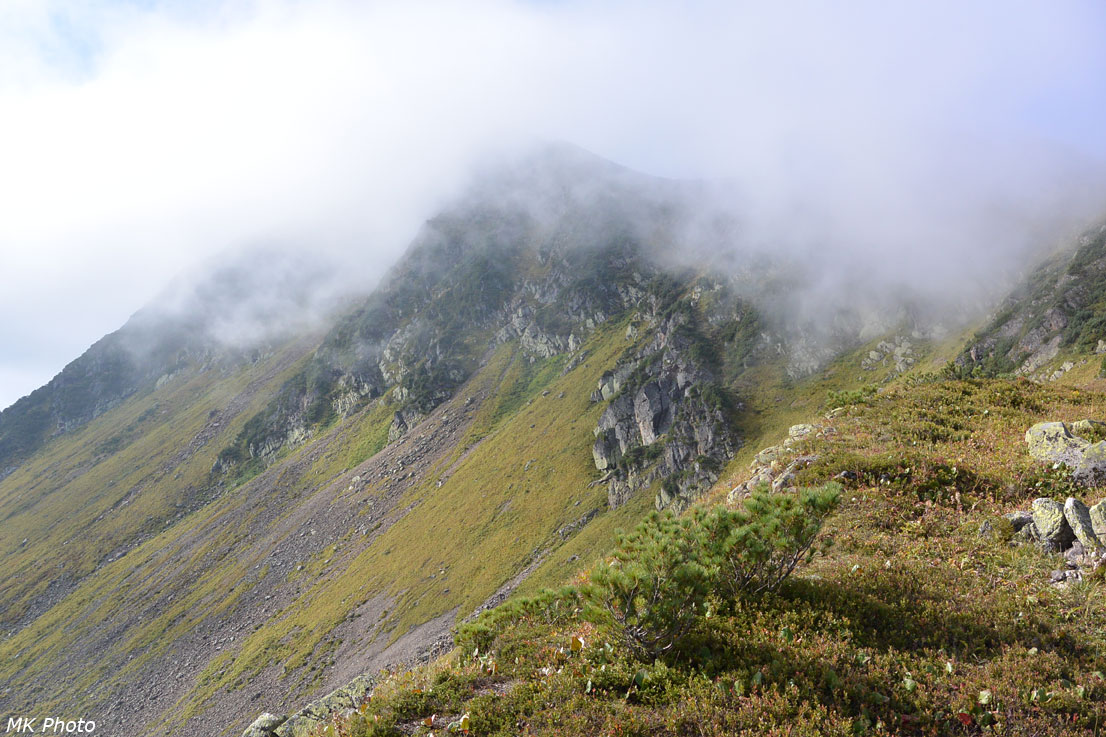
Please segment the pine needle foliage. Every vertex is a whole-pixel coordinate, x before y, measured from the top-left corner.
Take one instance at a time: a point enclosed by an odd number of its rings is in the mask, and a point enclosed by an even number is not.
[[[679,649],[711,607],[730,611],[738,601],[778,589],[799,563],[813,554],[813,546],[825,517],[837,506],[841,487],[831,483],[822,487],[775,495],[766,488],[755,490],[740,510],[725,507],[697,508],[681,517],[654,512],[630,534],[620,534],[612,557],[592,570],[591,585],[585,592],[594,616],[612,625],[627,647],[642,657],[655,658]]]

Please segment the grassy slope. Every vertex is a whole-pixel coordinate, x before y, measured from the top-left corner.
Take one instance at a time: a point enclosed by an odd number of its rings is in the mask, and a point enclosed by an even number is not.
[[[491,398],[480,409],[465,441],[396,506],[414,510],[355,555],[348,555],[353,528],[339,544],[322,550],[288,581],[298,592],[293,602],[209,662],[185,698],[166,707],[177,723],[199,716],[217,691],[239,688],[260,671],[273,668],[289,677],[289,688],[309,688],[318,682],[336,643],[330,633],[368,599],[384,594],[393,602],[382,628],[393,637],[446,612],[467,615],[526,566],[565,543],[558,530],[593,512],[599,513],[572,541],[586,551],[599,550],[615,526],[624,526],[643,511],[644,503],[607,514],[605,488],[587,486],[597,475],[591,460],[591,430],[602,407],[588,399],[600,376],[627,347],[623,324],[600,330],[589,343],[589,359],[562,377],[563,358],[529,364],[511,344],[500,348],[453,403],[484,390]],[[188,516],[176,520],[178,496],[202,484],[222,440],[234,437],[242,420],[231,422],[177,468],[167,460],[209,421],[209,413],[245,387],[262,370],[250,368],[215,385],[201,376],[127,403],[70,437],[60,438],[43,457],[4,484],[13,504],[34,477],[55,478],[58,488],[42,502],[89,497],[80,515],[65,514],[65,505],[51,510],[58,521],[44,523],[42,508],[20,524],[51,531],[50,544],[79,536],[80,531],[54,529],[73,520],[96,520],[103,504],[148,522],[150,538],[118,560],[102,562],[110,550],[82,550],[82,558],[66,558],[59,565],[84,564],[87,575],[71,593],[13,637],[0,643],[0,677],[37,708],[96,704],[154,660],[165,657],[204,622],[234,616],[245,594],[266,577],[264,549],[249,547],[258,536],[256,507],[243,504],[248,487],[232,490]],[[326,450],[303,461],[314,443],[293,452],[267,476],[248,483],[267,484],[265,503],[291,507],[379,450],[385,442],[393,408],[383,400],[325,432]],[[138,427],[132,442],[93,464],[94,450],[155,406],[162,423],[147,433]],[[545,570],[564,577],[569,553],[557,551],[546,557]],[[106,627],[114,632],[105,652],[84,652],[84,642],[102,641]],[[51,556],[50,546],[43,542],[22,553],[28,561]],[[90,543],[100,539],[104,518],[84,533]],[[264,399],[261,395],[238,416],[247,418]],[[135,487],[143,490],[124,506],[119,501]],[[274,387],[297,366],[271,378]],[[9,580],[26,585],[27,577],[13,574]],[[80,668],[65,667],[79,653]],[[409,544],[412,540],[435,541],[433,546]]]
[[[1034,497],[1076,494],[1093,504],[1103,492],[1074,490],[1064,472],[1034,464],[1025,453],[1024,430],[1039,420],[1106,416],[1106,397],[1100,384],[1078,387],[997,380],[964,382],[903,381],[831,421],[836,433],[801,448],[820,455],[800,480],[814,485],[849,470],[857,474],[824,532],[835,544],[792,579],[779,595],[743,606],[735,615],[710,619],[700,632],[705,649],[683,653],[669,662],[642,663],[606,644],[611,637],[568,611],[532,613],[499,628],[497,639],[482,660],[455,652],[429,668],[397,676],[381,686],[368,707],[369,719],[347,723],[353,734],[427,734],[467,711],[472,734],[702,735],[960,734],[1097,735],[1106,721],[1106,631],[1106,600],[1101,579],[1059,589],[1049,585],[1048,572],[1059,565],[1058,557],[976,533],[984,520],[1027,506]],[[579,655],[567,648],[571,634],[582,634],[587,645]],[[431,728],[420,721],[433,712],[444,718]]]
[[[78,581],[138,540],[156,534],[180,517],[185,507],[199,500],[200,490],[207,486],[209,469],[222,443],[233,437],[247,417],[260,409],[269,394],[291,371],[307,346],[297,343],[258,363],[222,376],[215,369],[179,378],[153,392],[134,398],[70,435],[57,438],[0,483],[0,518],[3,526],[0,553],[6,564],[0,579],[0,622],[10,625],[22,618],[33,598],[43,593],[53,578]],[[182,453],[232,398],[241,397],[256,382],[254,400],[211,432],[211,437],[193,452]]]
[[[395,602],[383,627],[397,637],[413,626],[454,610],[466,616],[534,559],[562,543],[556,531],[589,512],[606,508],[605,488],[587,488],[597,474],[591,461],[591,431],[602,408],[588,399],[601,374],[626,347],[620,328],[601,329],[587,345],[590,355],[586,362],[561,377],[561,361],[555,358],[531,368],[511,345],[501,348],[452,402],[457,405],[482,388],[490,390],[492,399],[483,406],[464,444],[427,474],[426,480],[400,501],[398,507],[417,506],[354,558],[334,567],[317,566],[298,600],[252,635],[235,652],[209,665],[183,712],[187,716],[218,689],[235,687],[259,669],[276,665],[292,673],[310,663],[327,645],[327,634],[370,598],[385,593]],[[336,462],[322,476],[341,470]],[[603,514],[590,524],[603,527]],[[434,542],[412,546],[411,540]],[[447,480],[437,485],[449,468]]]
[[[204,558],[175,562],[175,572],[167,568],[182,548],[182,540],[210,526],[231,501],[225,498],[185,517],[182,510],[208,482],[208,473],[222,442],[232,438],[246,419],[263,406],[270,392],[296,370],[308,345],[292,345],[261,362],[223,375],[215,370],[187,377],[130,401],[69,436],[59,438],[2,484],[6,505],[35,490],[37,503],[5,518],[4,531],[24,529],[34,538],[11,561],[4,580],[5,612],[15,617],[29,598],[61,571],[78,583],[72,591],[14,636],[0,642],[0,679],[10,684],[23,683],[36,706],[51,707],[78,694],[80,703],[93,702],[108,684],[122,681],[149,658],[157,656],[199,617],[213,616],[231,606],[251,582],[243,575],[234,576],[225,566],[211,570]],[[114,621],[123,622],[153,594],[159,594],[171,571],[180,574],[183,567],[188,580],[207,582],[181,595],[167,615],[174,628],[148,626],[120,634],[112,649],[81,669],[67,668],[74,647],[82,644],[85,633]],[[178,455],[233,399],[249,398],[248,387],[258,390],[231,419],[223,421],[208,440],[188,454]],[[152,410],[157,418],[147,429],[139,425],[128,445],[105,457],[97,458],[97,450]],[[233,531],[225,529],[211,540],[210,551],[229,546]],[[224,592],[241,583],[237,595],[226,597]],[[125,556],[116,557],[126,547],[134,547]]]

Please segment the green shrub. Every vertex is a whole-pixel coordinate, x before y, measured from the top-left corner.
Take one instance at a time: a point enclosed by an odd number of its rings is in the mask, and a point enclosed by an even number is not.
[[[825,518],[836,506],[840,497],[841,486],[832,483],[821,487],[805,489],[786,494],[772,493],[765,486],[754,490],[742,509],[733,510],[720,506],[696,515],[705,554],[711,568],[717,570],[715,584],[727,606],[743,597],[776,590],[803,559],[812,555],[814,542]]]
[[[867,385],[860,388],[852,390],[843,390],[839,391],[831,390],[828,393],[826,405],[826,409],[834,409],[864,404],[865,405],[870,404],[877,392],[878,388],[876,385]]]
[[[766,488],[755,489],[742,510],[732,510],[725,507],[698,508],[683,517],[654,513],[631,533],[619,536],[612,560],[596,566],[591,575],[592,585],[586,592],[593,615],[613,625],[623,641],[636,655],[652,659],[681,648],[713,600],[720,608],[731,609],[737,600],[775,590],[810,553],[823,521],[839,500],[840,486],[831,484],[815,489],[805,489],[793,494],[773,494]]]
[[[699,536],[695,519],[654,512],[631,533],[619,536],[613,561],[600,563],[592,572],[592,586],[588,592],[593,608],[599,615],[612,621],[627,646],[641,656],[652,657],[665,653],[679,645],[690,632],[704,609],[715,576],[698,554]]]

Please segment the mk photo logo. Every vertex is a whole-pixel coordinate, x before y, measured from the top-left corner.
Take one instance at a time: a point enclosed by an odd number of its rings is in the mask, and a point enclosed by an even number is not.
[[[36,724],[40,722],[40,718],[20,717],[8,717],[5,733],[13,734],[91,734],[97,726],[94,721],[82,719],[74,720],[68,720],[49,717],[42,719],[40,724],[36,728]]]

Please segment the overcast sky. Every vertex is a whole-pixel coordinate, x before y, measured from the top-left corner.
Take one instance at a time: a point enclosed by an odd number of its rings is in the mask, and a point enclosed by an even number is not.
[[[0,15],[0,408],[40,385],[102,335],[117,328],[177,275],[238,244],[277,240],[353,255],[369,280],[394,258],[423,219],[462,184],[472,162],[492,151],[519,149],[534,140],[567,140],[631,167],[660,176],[733,178],[763,214],[765,231],[785,222],[799,230],[829,229],[890,261],[1002,258],[995,242],[1020,244],[1052,213],[1083,217],[1106,210],[1101,174],[1106,158],[1106,3],[978,2],[585,2],[474,0],[466,2],[144,1],[2,0]],[[796,220],[799,212],[816,213],[808,225]]]

